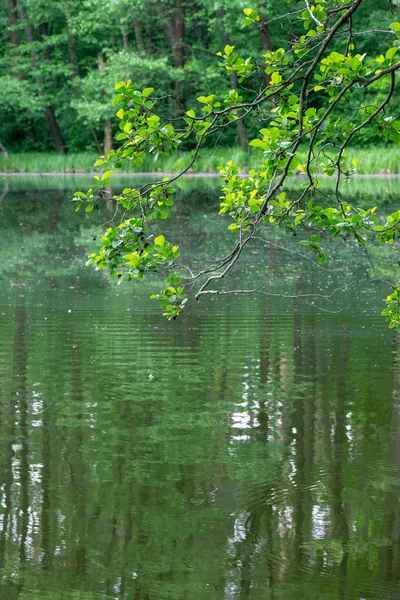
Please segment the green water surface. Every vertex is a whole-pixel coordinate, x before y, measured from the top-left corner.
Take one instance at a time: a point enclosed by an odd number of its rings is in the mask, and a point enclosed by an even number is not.
[[[245,288],[255,283],[273,292],[327,292],[344,283],[352,284],[331,300],[307,304],[259,296],[214,297],[192,304],[177,322],[167,323],[150,294],[159,289],[147,283],[113,286],[105,275],[84,267],[85,258],[113,210],[106,206],[94,215],[76,214],[69,202],[71,191],[84,184],[62,180],[0,180],[0,600],[194,599],[309,600],[389,600],[400,599],[400,339],[379,316],[387,289],[372,281],[369,267],[356,247],[338,243],[325,270],[275,246],[253,246],[226,285]],[[214,219],[218,198],[214,182],[184,182],[176,202],[180,208],[170,225],[163,225],[165,233],[196,261],[224,248],[227,221]],[[400,182],[362,182],[352,191],[368,205],[379,203],[383,211],[399,204]]]

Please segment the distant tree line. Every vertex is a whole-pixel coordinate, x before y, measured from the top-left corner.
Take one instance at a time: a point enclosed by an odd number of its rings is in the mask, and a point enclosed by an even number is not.
[[[222,77],[216,53],[234,40],[235,48],[261,61],[265,52],[274,49],[304,33],[302,22],[296,14],[297,2],[247,0],[47,0],[3,0],[0,6],[0,151],[56,151],[60,153],[88,150],[109,152],[118,128],[111,100],[115,83],[120,80],[130,78],[142,88],[157,80],[158,91],[171,96],[169,105],[170,117],[187,105],[206,89],[220,87],[221,93],[238,87],[237,76],[232,72],[229,81]],[[365,30],[376,28],[377,23],[386,22],[391,9],[397,14],[398,8],[383,0],[367,0],[357,16],[359,26]],[[224,134],[220,143],[247,148],[252,126],[240,120],[235,128]],[[242,28],[243,8],[250,5],[262,16],[258,29]],[[269,76],[261,69],[246,85],[250,91],[261,84],[258,79]],[[363,38],[364,51],[372,50],[376,53],[376,34]],[[373,133],[369,132],[360,140],[368,144]],[[246,98],[246,88],[240,92]],[[290,11],[291,18],[284,17]]]

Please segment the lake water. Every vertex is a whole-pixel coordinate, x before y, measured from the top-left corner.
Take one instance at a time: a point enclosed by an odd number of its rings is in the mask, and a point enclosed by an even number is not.
[[[84,267],[85,258],[112,210],[109,206],[89,215],[77,214],[69,201],[72,191],[85,183],[31,177],[0,180],[0,395],[0,600],[90,600],[111,599],[392,600],[400,598],[400,336],[387,328],[380,314],[386,289],[371,279],[369,267],[358,248],[338,243],[326,270],[274,246],[253,246],[226,285],[243,288],[254,282],[273,292],[329,292],[342,283],[352,284],[330,300],[309,305],[276,298],[241,296],[207,298],[192,304],[177,322],[167,323],[150,294],[158,290],[158,283],[114,285],[105,275]],[[219,197],[213,181],[184,182],[177,199],[181,214],[163,230],[197,261],[224,247],[227,220],[214,218]],[[381,204],[383,212],[399,205],[400,181],[359,182],[352,192],[368,205]],[[291,244],[282,238],[276,245]]]

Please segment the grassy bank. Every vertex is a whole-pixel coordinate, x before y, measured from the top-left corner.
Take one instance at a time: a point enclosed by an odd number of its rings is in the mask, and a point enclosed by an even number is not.
[[[101,170],[92,166],[97,158],[96,154],[86,153],[63,155],[44,153],[20,153],[10,155],[6,158],[0,154],[0,173],[88,173]],[[349,152],[350,158],[357,156],[359,169],[367,174],[400,174],[400,148],[392,146],[388,148],[351,149]],[[239,165],[242,171],[246,172],[253,167],[257,167],[261,159],[259,152],[255,150],[248,154],[238,148],[219,148],[212,154],[204,158],[200,157],[189,171],[197,173],[210,173],[217,172],[218,165],[225,164],[229,159]],[[190,161],[192,154],[188,152],[182,152],[178,155],[163,156],[155,163],[151,158],[147,158],[141,167],[124,168],[124,172],[176,172],[185,168]],[[205,149],[202,154],[207,155],[209,151]]]

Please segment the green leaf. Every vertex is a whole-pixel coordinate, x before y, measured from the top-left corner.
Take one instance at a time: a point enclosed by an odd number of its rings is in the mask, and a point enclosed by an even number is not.
[[[248,21],[246,20],[252,21],[256,21],[260,20],[260,16],[257,11],[251,8],[244,8],[243,10],[244,14],[249,18],[245,20]]]
[[[230,46],[231,45],[226,45],[224,49],[225,54],[229,56],[232,54],[234,47]]]
[[[272,73],[271,78],[270,80],[273,85],[275,85],[279,84],[282,80],[282,76],[276,71]]]
[[[112,104],[116,104],[120,102],[124,99],[124,95],[123,94],[119,94],[115,96],[112,102]]]
[[[165,237],[163,235],[159,235],[154,239],[154,243],[158,246],[163,247],[165,243]]]
[[[249,142],[249,146],[259,147],[265,149],[265,143],[261,140],[257,138],[255,139],[254,139]]]
[[[393,47],[389,49],[388,49],[386,53],[386,59],[387,59],[391,60],[396,53],[398,49],[397,47]]]
[[[150,96],[154,90],[154,88],[148,87],[150,88],[145,88],[142,93],[143,96],[146,97]]]

